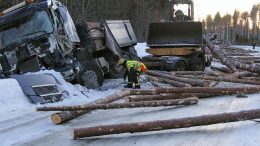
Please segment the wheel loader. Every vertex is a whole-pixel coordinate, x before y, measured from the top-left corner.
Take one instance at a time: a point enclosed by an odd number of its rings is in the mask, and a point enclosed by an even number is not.
[[[151,23],[149,27],[149,31],[147,41],[147,46],[149,47],[146,52],[152,55],[142,58],[142,61],[147,65],[149,69],[157,69],[171,71],[187,71],[185,70],[194,71],[204,71],[205,67],[210,65],[211,59],[211,55],[205,53],[205,48],[203,44],[202,37],[202,22],[194,22],[194,5],[192,0],[173,0],[172,3],[173,8],[172,13],[173,14],[170,18],[169,22],[157,23]],[[180,10],[175,11],[175,5],[183,4],[188,5],[188,15],[186,15]]]

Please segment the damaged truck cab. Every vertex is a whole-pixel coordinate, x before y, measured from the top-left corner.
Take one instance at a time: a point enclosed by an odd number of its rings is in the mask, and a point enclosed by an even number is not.
[[[2,12],[0,18],[0,69],[5,76],[8,76],[14,74],[24,74],[30,72],[36,72],[45,69],[52,69],[61,73],[65,80],[82,84],[83,85],[92,88],[102,85],[104,79],[96,79],[104,76],[96,74],[102,74],[102,70],[97,67],[88,54],[86,54],[82,57],[82,51],[84,51],[80,44],[80,40],[73,21],[66,7],[56,0],[41,0],[35,4],[31,1],[27,0],[19,4]],[[93,79],[90,81],[87,79]],[[77,58],[82,58],[81,60]]]

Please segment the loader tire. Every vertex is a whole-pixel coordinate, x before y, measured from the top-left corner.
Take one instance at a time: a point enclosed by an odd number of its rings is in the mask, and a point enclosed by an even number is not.
[[[187,70],[187,66],[185,62],[181,61],[179,61],[175,64],[174,69],[174,71],[186,71]]]
[[[198,56],[194,56],[192,59],[192,61],[190,66],[190,70],[193,71],[204,71],[205,69],[205,63],[203,58]]]
[[[96,63],[92,62],[84,62],[82,65],[84,69],[83,70],[80,75],[78,80],[81,85],[91,89],[94,89],[102,86],[104,81],[104,76],[102,70]]]

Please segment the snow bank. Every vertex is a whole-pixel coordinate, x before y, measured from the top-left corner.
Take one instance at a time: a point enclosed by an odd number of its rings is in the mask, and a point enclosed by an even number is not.
[[[138,43],[135,47],[136,50],[139,57],[141,57],[141,58],[145,56],[149,55],[151,55],[147,53],[146,54],[145,49],[149,48],[146,46],[146,43]]]
[[[4,79],[0,80],[0,115],[4,114],[8,114],[10,112],[17,110],[21,110],[21,108],[27,108],[30,106],[32,106],[29,102],[28,98],[26,96],[23,92],[17,81],[14,79]]]

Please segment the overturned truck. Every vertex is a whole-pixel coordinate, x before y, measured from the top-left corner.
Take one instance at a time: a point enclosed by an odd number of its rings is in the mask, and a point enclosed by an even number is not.
[[[94,59],[96,60],[101,67],[105,75],[110,78],[118,78],[123,77],[124,70],[122,66],[117,66],[117,61],[121,58],[129,59],[134,60],[138,60],[138,56],[136,51],[134,47],[137,43],[137,39],[134,32],[129,20],[103,20],[100,22],[87,22],[81,23],[76,26],[81,42],[82,46],[88,50],[90,54],[92,54]]]
[[[92,28],[88,25],[78,25],[77,30],[66,6],[55,0],[43,0],[34,3],[33,1],[25,0],[25,1],[6,10],[0,13],[0,66],[1,76],[9,77],[10,75],[19,74],[25,74],[29,72],[35,72],[46,69],[49,70],[54,70],[61,73],[65,80],[74,83],[78,83],[89,88],[96,88],[103,85],[103,77],[107,74],[114,78],[122,75],[123,69],[115,65],[117,60],[121,57],[125,58],[130,57],[124,54],[132,53],[135,58],[138,58],[133,47],[137,42],[130,23],[129,21],[104,21],[99,26]],[[101,36],[100,36],[96,37],[92,30],[99,30],[100,27]],[[100,37],[100,41],[95,40]]]

